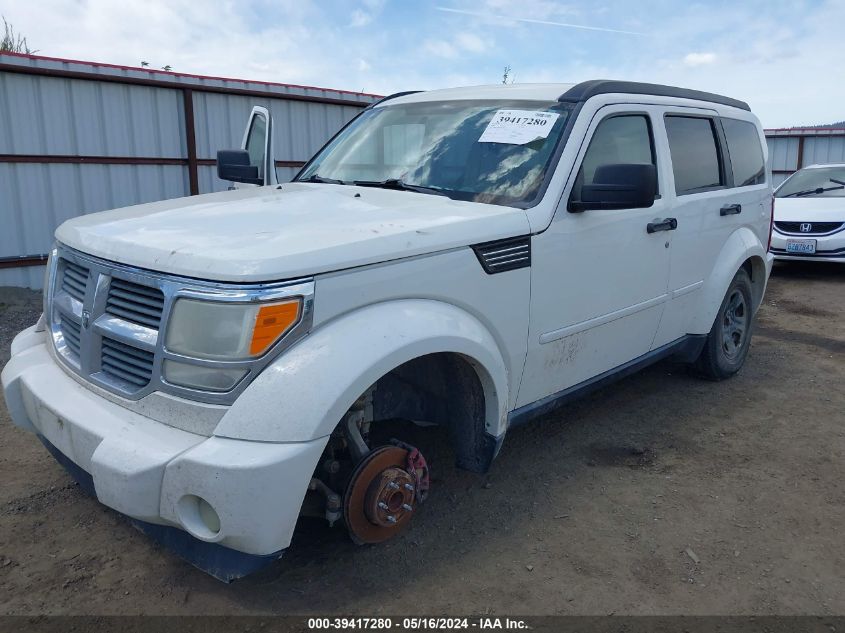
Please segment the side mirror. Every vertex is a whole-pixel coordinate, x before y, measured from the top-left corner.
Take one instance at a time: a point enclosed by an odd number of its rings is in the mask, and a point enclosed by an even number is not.
[[[219,178],[225,181],[229,181],[260,185],[264,185],[264,180],[259,177],[258,167],[250,164],[249,153],[245,150],[221,150],[217,152],[217,174]]]
[[[610,164],[599,166],[596,170],[592,184],[582,186],[579,201],[570,201],[568,209],[571,213],[595,209],[612,209],[647,208],[653,205],[657,189],[657,168],[651,164]]]

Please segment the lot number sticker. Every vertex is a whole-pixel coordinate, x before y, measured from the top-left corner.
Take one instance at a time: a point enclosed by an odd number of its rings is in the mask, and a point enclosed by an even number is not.
[[[539,138],[544,139],[548,136],[559,114],[550,112],[521,110],[498,110],[493,117],[477,142],[498,143],[520,145],[526,144]]]

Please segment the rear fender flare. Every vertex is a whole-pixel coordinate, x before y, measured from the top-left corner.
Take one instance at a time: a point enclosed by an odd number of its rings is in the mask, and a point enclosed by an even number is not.
[[[755,288],[755,312],[761,302],[768,272],[766,264],[766,250],[757,237],[748,227],[742,227],[735,231],[725,243],[715,261],[715,265],[706,279],[698,299],[689,334],[704,334],[709,333],[728,288],[735,275],[747,260],[752,260],[752,276],[763,276],[753,281]]]

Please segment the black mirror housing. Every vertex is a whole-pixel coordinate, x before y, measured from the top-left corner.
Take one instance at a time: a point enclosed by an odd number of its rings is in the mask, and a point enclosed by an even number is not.
[[[568,209],[571,213],[595,209],[612,209],[647,208],[652,206],[657,192],[657,168],[651,164],[609,164],[600,166],[596,170],[592,184],[581,186],[581,201],[570,201]]]
[[[250,184],[263,185],[264,181],[259,176],[258,167],[250,164],[250,159],[247,150],[221,150],[217,152],[217,174],[220,179],[226,181],[238,182]]]

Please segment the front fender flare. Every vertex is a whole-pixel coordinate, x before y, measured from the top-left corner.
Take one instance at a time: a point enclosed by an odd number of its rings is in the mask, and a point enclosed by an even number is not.
[[[261,373],[236,401],[217,426],[214,435],[228,438],[272,442],[304,442],[329,435],[354,402],[380,378],[403,363],[428,354],[444,352],[460,353],[475,369],[484,391],[485,407],[485,432],[496,437],[502,435],[506,427],[508,392],[507,367],[492,335],[476,318],[456,306],[434,300],[398,300],[373,305],[344,315],[321,326],[284,353]]]

